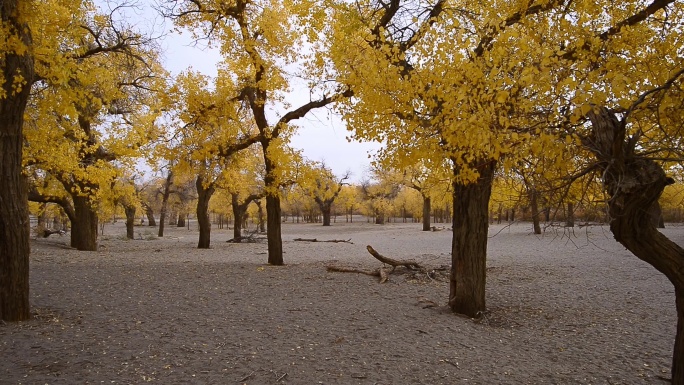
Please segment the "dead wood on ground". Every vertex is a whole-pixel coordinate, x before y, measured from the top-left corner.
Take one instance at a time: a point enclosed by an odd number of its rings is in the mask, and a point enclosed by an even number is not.
[[[415,280],[417,279],[417,276],[423,276],[429,280],[434,282],[436,271],[435,269],[429,271],[417,262],[411,261],[403,261],[390,258],[382,255],[369,245],[367,247],[368,252],[375,258],[384,264],[383,267],[371,270],[367,270],[333,266],[328,266],[326,271],[335,272],[349,272],[362,274],[379,277],[379,282],[382,283],[389,281],[389,275],[396,272],[405,272]],[[403,267],[405,269],[396,269],[399,267]]]
[[[294,241],[307,242],[319,242],[340,243],[348,243],[353,244],[350,239],[345,240],[341,239],[323,240],[319,241],[318,239],[314,238],[295,238]]]

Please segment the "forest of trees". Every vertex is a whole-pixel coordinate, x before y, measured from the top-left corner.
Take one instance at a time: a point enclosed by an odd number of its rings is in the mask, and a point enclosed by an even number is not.
[[[485,311],[487,233],[490,222],[531,220],[537,233],[543,231],[542,223],[572,226],[578,221],[608,223],[616,240],[667,277],[674,286],[678,319],[672,369],[672,384],[684,384],[684,250],[655,229],[663,220],[681,220],[684,47],[684,3],[675,0],[623,1],[530,0],[469,2],[454,0],[258,1],[159,0],[154,8],[169,24],[218,49],[222,55],[215,78],[189,69],[174,77],[164,68],[158,35],[130,22],[135,5],[74,0],[4,0],[0,5],[0,82],[0,320],[17,321],[30,319],[29,289],[30,213],[38,218],[42,230],[69,227],[72,248],[97,251],[98,225],[116,215],[126,216],[128,237],[133,237],[133,225],[143,216],[163,237],[165,225],[185,226],[190,216],[198,222],[198,248],[210,248],[212,222],[234,224],[236,242],[248,217],[266,229],[269,265],[283,265],[281,221],[319,221],[326,227],[360,213],[381,224],[389,220],[421,221],[425,232],[441,221],[453,232],[449,306],[456,313],[478,318]],[[354,140],[383,142],[364,181],[353,184],[349,173],[336,174],[324,163],[309,160],[289,143],[304,118],[322,108],[340,115]],[[304,79],[309,100],[302,103],[289,99],[295,79]]]

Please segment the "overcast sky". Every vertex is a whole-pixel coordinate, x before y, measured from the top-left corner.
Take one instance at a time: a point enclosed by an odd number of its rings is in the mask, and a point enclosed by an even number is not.
[[[302,149],[306,157],[315,161],[322,161],[338,175],[344,174],[349,169],[352,173],[352,180],[357,182],[363,180],[370,163],[369,153],[373,153],[381,146],[376,143],[369,143],[349,142],[346,138],[352,134],[346,130],[346,125],[338,117],[330,117],[330,112],[324,108],[310,112],[305,118],[296,121],[301,128],[292,140],[292,147]],[[164,65],[174,76],[190,67],[209,76],[216,77],[216,65],[222,58],[216,50],[210,50],[199,44],[194,44],[189,33],[180,34],[171,32],[166,34],[160,46],[164,51]],[[150,0],[141,0],[139,4],[143,9],[138,11],[135,17],[143,19],[140,23],[136,23],[138,28],[148,28],[152,25],[157,25],[153,28],[159,32],[169,32],[173,26],[169,21],[163,22],[152,8]],[[308,100],[308,93],[303,96],[293,95],[291,102],[295,109]],[[297,98],[303,101],[297,103]]]

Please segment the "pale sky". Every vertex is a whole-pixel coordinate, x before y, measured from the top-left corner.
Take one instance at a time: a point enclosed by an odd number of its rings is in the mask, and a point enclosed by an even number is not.
[[[291,144],[295,148],[303,150],[305,157],[315,161],[325,161],[326,165],[338,176],[343,174],[349,169],[352,173],[352,180],[358,182],[363,179],[370,164],[369,153],[374,153],[381,145],[377,143],[369,143],[349,142],[346,138],[352,134],[346,130],[346,125],[337,117],[330,118],[330,112],[324,108],[310,112],[305,118],[300,119],[296,122],[301,128],[292,140]],[[190,67],[211,77],[216,77],[216,64],[222,59],[219,52],[194,45],[189,33],[182,34],[170,33],[164,39],[161,45],[164,50],[164,66],[175,75]],[[297,108],[308,100],[308,92],[304,98],[294,95],[292,100],[293,108]],[[166,21],[165,30],[171,30],[171,23]],[[297,98],[303,101],[297,103]]]

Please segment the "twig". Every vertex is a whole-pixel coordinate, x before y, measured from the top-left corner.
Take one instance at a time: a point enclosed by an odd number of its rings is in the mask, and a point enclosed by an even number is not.
[[[277,378],[276,381],[277,382],[279,382],[285,378],[285,377],[289,374],[285,373],[284,374]]]
[[[254,375],[255,371],[253,371],[246,376],[238,380],[238,382],[242,382],[248,379]]]

